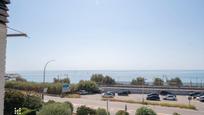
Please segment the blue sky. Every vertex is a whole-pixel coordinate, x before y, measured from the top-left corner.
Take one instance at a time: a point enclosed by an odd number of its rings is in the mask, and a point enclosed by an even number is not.
[[[82,69],[121,69],[132,70],[155,69],[204,69],[204,0],[56,0],[11,0],[10,9],[9,26],[25,32],[31,37],[27,39],[19,38],[9,38],[7,48],[7,71],[26,70],[41,70],[43,66],[48,60],[55,59],[56,61],[49,65],[49,69],[55,70]]]

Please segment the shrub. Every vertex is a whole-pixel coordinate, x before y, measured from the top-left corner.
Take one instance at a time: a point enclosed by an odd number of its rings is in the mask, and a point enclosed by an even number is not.
[[[21,113],[22,111],[21,115],[36,115],[36,111],[34,110],[33,110],[26,108],[22,108]]]
[[[96,110],[90,108],[85,106],[81,106],[77,108],[77,115],[96,115]]]
[[[102,81],[102,84],[111,85],[115,84],[115,80],[109,76],[105,76]]]
[[[101,74],[94,74],[92,75],[90,80],[96,82],[98,84],[102,84],[102,82],[104,78],[105,77]]]
[[[23,107],[25,107],[29,109],[37,109],[37,110],[41,108],[42,106],[42,101],[40,97],[28,95],[25,97],[25,103],[24,101]]]
[[[24,108],[22,107],[26,108],[31,109],[30,111],[32,111],[33,108],[33,111],[40,109],[42,107],[42,103],[41,98],[40,98],[36,96],[27,95],[21,92],[22,91],[12,90],[6,90],[5,94],[4,105],[5,109],[4,107],[4,113],[5,115],[9,115],[13,113],[15,107],[16,109],[20,108]],[[30,113],[34,113],[35,112],[28,112]]]
[[[164,81],[160,78],[155,78],[153,84],[156,86],[163,86],[164,85]]]
[[[172,80],[167,80],[168,85],[171,86],[175,86],[179,87],[183,85],[183,84],[180,78],[178,77],[174,78],[170,79]]]
[[[98,84],[110,85],[115,84],[115,80],[109,76],[105,76],[105,77],[101,74],[93,74],[90,80],[96,82]]]
[[[71,110],[71,112],[73,112],[74,108],[73,104],[71,102],[67,101],[63,103],[67,104],[70,108]]]
[[[131,84],[134,85],[144,85],[145,83],[145,79],[142,77],[137,77],[137,78],[132,80]]]
[[[16,79],[16,81],[26,82],[28,81],[20,76],[17,76]]]
[[[142,107],[138,109],[137,110],[135,115],[158,115],[151,109],[146,107]]]
[[[15,107],[16,108],[22,108],[25,101],[25,95],[19,91],[10,90],[6,90],[5,92],[4,105],[4,115],[11,115],[13,112]]]
[[[43,106],[41,110],[36,114],[38,115],[72,115],[71,109],[67,104],[57,103],[51,103],[53,104],[48,104]]]
[[[67,76],[67,78],[60,79],[54,78],[53,81],[55,83],[66,83],[70,84],[70,80]]]
[[[96,115],[108,115],[106,110],[102,108],[98,108],[96,111]]]
[[[48,102],[44,103],[45,105],[50,104],[52,104],[56,102],[53,100],[49,100]]]
[[[117,115],[129,115],[129,113],[123,110],[119,110],[116,114]]]
[[[82,80],[77,84],[77,88],[75,89],[80,90],[86,90],[86,91],[94,93],[99,91],[99,89],[96,83],[92,81],[86,81]]]
[[[174,112],[173,115],[181,115],[178,113]]]
[[[60,83],[55,83],[51,84],[46,84],[45,88],[46,86],[48,88],[47,93],[50,94],[61,94],[62,90],[62,85],[64,84]]]

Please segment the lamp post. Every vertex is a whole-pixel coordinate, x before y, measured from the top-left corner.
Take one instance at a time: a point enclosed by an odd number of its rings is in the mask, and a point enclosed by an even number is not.
[[[48,64],[55,61],[56,60],[51,60],[47,62],[44,67],[43,72],[43,85],[45,85],[45,82],[46,70]],[[42,98],[44,101],[44,90],[43,88]]]

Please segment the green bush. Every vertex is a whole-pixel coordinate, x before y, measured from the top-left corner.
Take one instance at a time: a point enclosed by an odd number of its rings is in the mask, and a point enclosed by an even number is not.
[[[96,115],[96,110],[90,108],[85,106],[81,106],[77,108],[77,115]]]
[[[179,87],[183,85],[183,84],[180,78],[178,77],[174,78],[170,79],[172,80],[167,80],[168,85],[171,86],[175,86]]]
[[[64,84],[60,83],[53,83],[51,84],[46,84],[47,89],[48,87],[47,93],[50,94],[61,94],[62,92],[62,85]]]
[[[158,115],[151,109],[146,107],[142,107],[138,109],[137,110],[135,115]]]
[[[108,85],[112,85],[115,84],[115,80],[109,76],[105,76],[102,81],[102,84]]]
[[[178,113],[174,112],[173,115],[181,115]]]
[[[19,91],[10,90],[6,90],[5,92],[4,105],[4,115],[9,115],[13,114],[14,110],[14,108],[22,108],[25,101],[25,95]]]
[[[40,97],[29,95],[28,94],[25,98],[25,103],[24,101],[23,107],[25,107],[29,109],[37,109],[37,110],[41,108],[42,106],[42,101]]]
[[[7,115],[11,115],[13,113],[15,108],[17,109],[20,108],[26,108],[31,109],[30,111],[40,110],[39,109],[41,108],[42,104],[41,98],[36,96],[27,95],[21,92],[22,91],[12,90],[6,90],[5,94],[4,105],[4,114]],[[33,113],[32,111],[31,113]]]
[[[71,110],[71,112],[73,112],[74,108],[73,104],[71,102],[67,101],[63,103],[67,104],[70,108]]]
[[[102,82],[104,78],[105,77],[101,74],[94,74],[92,75],[90,80],[96,82],[98,84],[102,84]]]
[[[70,80],[67,76],[67,78],[60,79],[54,78],[53,81],[55,83],[66,83],[70,84]]]
[[[14,81],[7,81],[5,85],[5,88],[13,89],[22,90],[29,91],[42,92],[43,88],[43,85],[40,83],[28,82]]]
[[[53,104],[48,104],[43,106],[41,110],[36,114],[38,115],[72,115],[71,109],[68,105],[63,103],[64,104],[60,103],[51,103]]]
[[[92,93],[95,93],[99,91],[99,89],[96,83],[92,81],[87,81],[81,80],[77,85],[76,87],[78,87],[75,89],[80,90],[85,90]]]
[[[26,108],[22,108],[21,113],[22,111],[21,115],[36,115],[36,111],[34,110],[33,110]]]
[[[50,104],[52,104],[56,102],[53,100],[49,100],[48,102],[44,103],[45,105]]]
[[[98,108],[96,111],[96,115],[108,115],[106,110],[102,108]]]
[[[106,85],[110,85],[115,84],[115,80],[109,76],[104,76],[101,74],[93,74],[90,80],[96,82],[96,83],[102,85],[100,84]]]
[[[119,110],[116,114],[117,115],[129,115],[129,113],[123,110]]]
[[[137,77],[137,78],[132,80],[131,84],[134,85],[145,85],[145,79],[142,77]]]
[[[164,81],[160,78],[155,78],[153,84],[156,86],[163,86],[164,85]]]

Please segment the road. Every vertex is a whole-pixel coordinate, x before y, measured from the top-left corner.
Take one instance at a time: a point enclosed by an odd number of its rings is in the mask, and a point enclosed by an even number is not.
[[[81,98],[64,98],[49,96],[45,96],[45,101],[52,100],[56,101],[57,102],[63,102],[68,101],[72,102],[75,108],[75,112],[76,110],[76,108],[82,105],[85,105],[89,107],[97,109],[98,107],[107,109],[106,108],[107,102],[105,101],[101,101],[101,95],[99,94],[95,94],[97,95],[89,95],[81,96]],[[172,115],[173,112],[176,112],[181,114],[182,115],[204,115],[204,103],[202,103],[197,101],[193,101],[190,103],[196,106],[198,110],[181,109],[179,108],[170,107],[152,106],[150,105],[146,106],[151,108],[159,114],[157,115]],[[145,105],[137,104],[133,104],[118,102],[109,102],[109,110],[111,114],[111,115],[115,115],[115,113],[119,110],[124,110],[126,104],[128,108],[128,112],[131,114],[129,115],[135,115],[135,113],[136,109]],[[119,99],[138,100],[142,100],[143,95],[136,94],[132,94],[127,97],[116,96],[115,98]],[[187,104],[188,102],[188,101],[187,97],[183,96],[179,96],[177,97],[178,101],[175,103],[183,103]],[[145,94],[144,96],[145,97]]]

